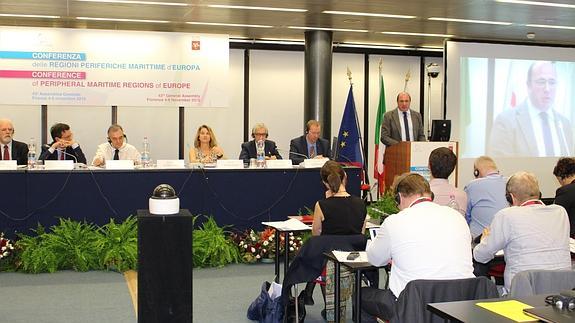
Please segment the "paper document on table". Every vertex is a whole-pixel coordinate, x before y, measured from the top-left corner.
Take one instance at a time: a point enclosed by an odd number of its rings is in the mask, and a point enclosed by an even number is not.
[[[532,306],[520,302],[515,300],[510,300],[506,301],[486,302],[480,302],[476,303],[476,305],[503,316],[508,318],[516,322],[532,322],[537,320],[523,313],[523,309],[532,308]]]
[[[349,256],[351,252],[347,251],[339,251],[335,250],[331,252],[336,258],[339,262],[346,263],[355,262],[359,263],[368,262],[367,253],[364,251],[355,252],[359,253],[359,256],[352,260],[349,260],[348,257]]]
[[[570,251],[571,253],[575,253],[575,239],[571,238],[569,239],[570,245]]]
[[[296,219],[289,219],[285,221],[282,221],[262,222],[263,225],[269,226],[277,229],[283,231],[293,231],[310,230],[311,228],[307,225],[300,221]]]

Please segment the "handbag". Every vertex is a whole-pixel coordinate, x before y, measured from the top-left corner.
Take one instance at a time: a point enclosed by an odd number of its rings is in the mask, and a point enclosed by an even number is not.
[[[274,299],[271,298],[268,292],[271,285],[269,282],[265,281],[262,285],[260,293],[254,301],[250,305],[247,311],[247,315],[248,319],[256,321],[260,323],[281,323],[283,314],[283,308],[281,304],[281,297],[277,297]]]
[[[303,323],[305,319],[306,313],[304,297],[305,297],[305,290],[302,290],[297,298],[298,313],[298,317],[296,320],[296,299],[293,297],[291,295],[285,309],[285,313],[283,323]]]

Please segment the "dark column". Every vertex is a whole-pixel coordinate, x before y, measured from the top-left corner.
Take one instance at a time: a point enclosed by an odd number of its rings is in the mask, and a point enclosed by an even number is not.
[[[332,32],[328,31],[305,31],[305,38],[304,97],[304,128],[307,121],[313,119],[317,120],[321,123],[322,137],[331,140],[331,99],[332,77]]]

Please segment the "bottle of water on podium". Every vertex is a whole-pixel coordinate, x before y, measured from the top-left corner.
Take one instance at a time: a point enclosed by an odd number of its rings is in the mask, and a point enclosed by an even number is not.
[[[28,160],[27,158],[28,169],[31,169],[35,167],[36,161],[36,146],[34,138],[32,137],[28,145]]]
[[[150,166],[150,148],[149,143],[147,137],[144,137],[143,142],[143,148],[141,154],[141,161],[142,167],[146,168]]]
[[[265,144],[263,140],[260,140],[256,142],[256,143],[257,160],[256,161],[257,168],[265,168],[266,164],[265,155]]]

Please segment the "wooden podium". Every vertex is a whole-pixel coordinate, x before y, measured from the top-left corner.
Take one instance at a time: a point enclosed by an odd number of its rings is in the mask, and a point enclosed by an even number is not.
[[[430,171],[428,167],[428,161],[430,153],[435,149],[441,147],[446,147],[450,149],[458,156],[458,142],[410,142],[403,141],[398,144],[386,147],[384,158],[385,168],[385,186],[386,191],[390,188],[395,177],[407,172],[412,172],[420,174],[428,180],[430,179]],[[450,183],[457,186],[457,165],[454,171],[449,178]]]

